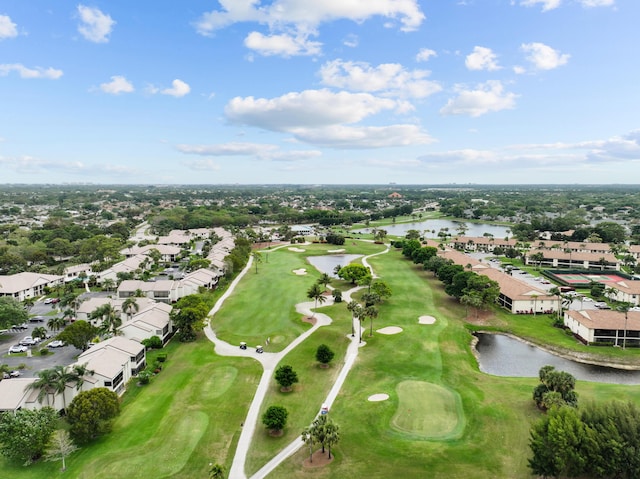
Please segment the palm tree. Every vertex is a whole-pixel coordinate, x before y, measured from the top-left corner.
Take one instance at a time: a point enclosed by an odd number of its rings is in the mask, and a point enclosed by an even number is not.
[[[259,251],[255,251],[251,253],[251,255],[255,264],[255,273],[258,274],[258,266],[261,262],[262,264],[262,256],[260,252]]]
[[[314,311],[311,317],[315,317],[315,310],[318,306],[318,302],[323,303],[326,301],[326,297],[323,294],[324,292],[318,283],[314,283],[311,287],[307,292],[307,298],[312,299],[315,301]]]
[[[48,329],[52,331],[58,331],[61,329],[63,329],[66,324],[65,318],[63,317],[56,316],[52,317],[48,320],[47,325]]]
[[[325,426],[325,443],[328,449],[328,458],[331,459],[331,447],[339,442],[340,436],[339,426],[333,423],[330,419]]]
[[[352,300],[347,304],[347,308],[352,314],[352,322],[351,320],[352,331],[351,336],[353,337],[355,336],[354,325],[354,319],[357,318],[359,319],[363,312],[363,308],[362,307],[359,303],[354,300]]]
[[[47,336],[47,332],[46,328],[42,326],[37,326],[32,332],[32,337],[34,338],[45,339]]]
[[[47,406],[51,406],[50,396],[55,396],[57,383],[58,379],[56,371],[52,369],[45,369],[37,372],[38,379],[28,385],[26,389],[31,390],[38,390],[38,394],[37,398],[38,402],[42,404],[43,400],[46,398],[47,402]]]
[[[33,306],[34,306],[35,302],[33,298],[29,297],[23,300],[24,307],[25,307],[27,311],[30,311]]]
[[[74,316],[78,308],[82,301],[80,298],[79,294],[73,293],[68,293],[70,294],[65,294],[62,298],[60,302],[60,306],[69,308],[73,310]]]
[[[326,289],[327,285],[331,284],[332,279],[327,273],[323,273],[318,279],[317,282],[318,284],[324,286],[322,287]]]
[[[107,278],[102,281],[102,286],[103,290],[110,291],[115,288],[115,282],[114,280],[110,278]]]
[[[95,309],[90,316],[93,319],[101,319],[100,329],[102,334],[110,334],[114,336],[118,335],[118,329],[122,324],[122,320],[113,306],[109,302]]]
[[[373,320],[378,317],[378,310],[373,306],[369,306],[365,308],[363,318],[368,317],[370,320],[370,337],[374,336],[373,335],[373,329],[372,331],[373,324]]]
[[[305,428],[302,433],[301,438],[304,443],[309,446],[310,458],[310,462],[312,462],[313,454],[313,446],[315,442],[315,438],[312,433],[310,429],[311,428]]]
[[[122,311],[126,313],[128,318],[128,320],[130,320],[135,310],[136,314],[139,310],[139,306],[136,301],[135,297],[127,297],[122,304]]]

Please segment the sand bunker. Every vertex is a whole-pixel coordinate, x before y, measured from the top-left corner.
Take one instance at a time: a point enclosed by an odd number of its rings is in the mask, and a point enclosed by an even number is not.
[[[288,250],[294,252],[303,252],[306,250],[299,248],[293,247],[289,247]]]
[[[368,401],[372,402],[376,402],[388,400],[390,395],[382,393],[378,393],[380,394],[375,394],[368,397]]]
[[[335,249],[333,250],[329,250],[326,252],[331,253],[341,253],[347,251],[344,249]]]
[[[432,316],[424,315],[426,316],[420,316],[419,319],[419,324],[434,324],[436,320],[436,318]]]
[[[297,275],[306,275],[307,273],[305,268],[303,268],[299,269],[293,270],[293,273]]]
[[[382,334],[391,335],[400,333],[404,330],[402,328],[394,326],[390,326],[380,329],[378,329],[377,332]]]

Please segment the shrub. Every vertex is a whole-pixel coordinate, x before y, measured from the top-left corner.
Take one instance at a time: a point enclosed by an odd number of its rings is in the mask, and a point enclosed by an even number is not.
[[[50,352],[48,349],[44,348],[42,348],[41,350],[40,348],[39,354],[42,356],[46,356],[51,353]]]
[[[145,370],[141,372],[140,372],[138,376],[139,383],[143,385],[149,384],[152,374],[149,370]]]
[[[156,362],[162,363],[166,362],[167,358],[167,354],[165,353],[161,354],[159,354],[156,359],[158,361]]]
[[[145,339],[140,343],[144,345],[146,349],[162,349],[163,346],[161,338],[157,336],[153,336]]]

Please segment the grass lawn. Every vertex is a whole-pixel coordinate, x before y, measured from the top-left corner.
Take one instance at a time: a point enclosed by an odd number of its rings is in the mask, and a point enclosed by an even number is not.
[[[254,473],[283,448],[301,434],[302,430],[310,424],[321,408],[322,403],[332,386],[344,363],[344,359],[349,340],[346,336],[350,331],[350,314],[343,304],[319,309],[334,318],[332,325],[318,329],[311,337],[289,354],[281,363],[290,365],[297,374],[299,379],[291,392],[281,392],[274,378],[261,408],[260,416],[272,405],[284,406],[289,413],[286,426],[281,437],[272,437],[261,423],[257,427],[246,464],[247,473]],[[328,369],[321,368],[315,359],[316,349],[321,344],[327,344],[336,354]]]
[[[171,343],[165,349],[168,359],[162,372],[148,386],[140,387],[132,383],[124,398],[121,415],[115,420],[113,432],[73,454],[67,461],[67,472],[59,473],[60,463],[42,462],[26,468],[20,465],[7,464],[0,456],[0,468],[3,476],[19,479],[62,477],[101,479],[167,477],[189,479],[195,477],[206,477],[209,462],[219,462],[229,469],[242,423],[258,383],[261,371],[257,362],[249,359],[219,357],[214,354],[212,344],[201,337],[197,342],[189,344]]]
[[[307,470],[302,465],[309,452],[305,447],[274,471],[272,478],[331,478],[360,477],[381,478],[401,476],[405,478],[499,478],[530,477],[527,466],[529,425],[540,415],[530,398],[537,380],[529,378],[500,378],[481,373],[470,350],[471,336],[464,323],[465,309],[445,295],[439,283],[431,278],[431,274],[417,269],[396,252],[371,258],[371,264],[395,293],[382,308],[373,330],[386,326],[400,326],[404,332],[395,335],[365,334],[367,345],[363,348],[330,414],[341,429],[342,439],[334,450],[336,458],[330,465],[320,469]],[[581,400],[627,397],[640,400],[640,392],[634,387],[579,382],[577,388]],[[457,421],[462,429],[442,439],[425,438],[416,433],[438,427],[445,428]],[[369,402],[366,398],[375,393],[388,393],[389,401]],[[437,322],[432,325],[418,325],[419,315],[433,315]],[[402,422],[398,416],[410,409],[416,418]],[[415,391],[404,391],[408,384],[415,388],[417,382],[425,398]],[[458,396],[461,409],[454,407],[454,396]],[[444,411],[445,418],[428,418]]]

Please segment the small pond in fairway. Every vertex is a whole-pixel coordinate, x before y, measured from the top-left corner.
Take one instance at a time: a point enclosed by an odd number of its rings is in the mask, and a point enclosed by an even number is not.
[[[306,258],[313,266],[323,273],[325,273],[334,278],[338,277],[333,273],[336,266],[344,267],[364,255],[358,254],[328,254],[321,256],[310,256]]]
[[[620,384],[635,385],[640,384],[640,371],[632,371],[585,364],[556,356],[541,349],[507,336],[498,334],[476,333],[478,340],[476,347],[480,370],[491,375],[511,377],[538,377],[539,369],[546,365],[552,365],[558,370],[566,371],[571,374],[577,379],[587,381]]]

